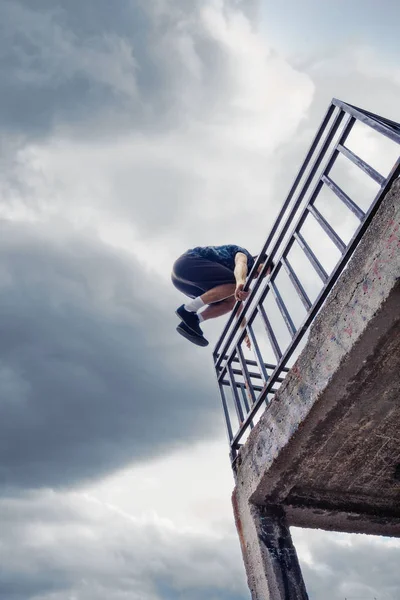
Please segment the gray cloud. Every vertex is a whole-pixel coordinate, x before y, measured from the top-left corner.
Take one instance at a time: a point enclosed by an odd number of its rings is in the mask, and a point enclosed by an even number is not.
[[[239,562],[239,544],[231,527],[218,536],[176,529],[167,523],[135,518],[82,494],[62,495],[46,490],[39,493],[25,495],[23,498],[11,497],[0,500],[0,521],[3,538],[8,540],[7,548],[0,546],[0,557],[5,576],[0,578],[0,597],[18,600],[34,599],[61,600],[76,598],[83,600],[121,600],[129,597],[136,600],[179,599],[201,600],[207,598],[218,600],[244,600],[248,598],[242,568],[238,570],[236,566]]]
[[[304,561],[302,565],[303,575],[307,585],[309,595],[311,600],[322,598],[329,600],[375,600],[393,600],[398,597],[400,586],[400,576],[398,570],[399,554],[400,550],[399,545],[390,547],[387,539],[360,535],[349,535],[297,529],[295,535],[295,539],[304,539],[307,535],[307,548],[312,562]]]
[[[37,226],[21,226],[3,223],[1,227],[0,258],[0,328],[1,332],[0,351],[1,406],[0,431],[1,482],[30,486],[65,484],[84,477],[97,476],[128,461],[140,459],[194,438],[211,435],[221,425],[211,371],[204,371],[204,364],[195,365],[196,352],[190,357],[182,356],[180,337],[173,336],[176,317],[167,315],[162,302],[169,296],[164,287],[152,281],[134,262],[87,237],[83,240],[55,228],[52,233]]]
[[[0,499],[0,522],[3,539],[9,541],[0,547],[0,556],[3,572],[0,582],[0,597],[16,600],[67,600],[72,597],[82,600],[124,600],[128,597],[137,600],[182,599],[245,600],[249,597],[239,556],[239,544],[231,524],[226,523],[218,535],[176,528],[168,521],[133,516],[86,494],[78,493],[61,494],[48,490]],[[397,567],[399,549],[386,545],[388,540],[296,529],[293,533],[299,548],[306,545],[308,560],[301,560],[310,600],[376,599],[395,600],[400,584]]]
[[[111,8],[105,0],[81,2],[74,0],[68,3],[48,0],[30,2],[2,0],[0,5],[1,17],[0,74],[2,81],[2,94],[0,100],[1,127],[5,131],[17,132],[24,135],[42,136],[61,127],[69,129],[70,135],[88,136],[113,135],[129,127],[137,131],[166,129],[200,115],[205,105],[222,109],[231,75],[226,67],[229,59],[220,44],[212,38],[198,17],[205,4],[198,1],[189,5],[183,2],[144,2],[140,0],[123,0]],[[254,14],[257,2],[252,0],[248,7],[249,14]],[[243,3],[231,1],[226,5],[239,8]]]
[[[127,2],[117,3],[120,10],[108,11],[105,2],[81,4],[74,2],[68,4],[68,11],[63,3],[43,2],[26,3],[1,1],[1,55],[0,72],[3,92],[0,101],[1,125],[3,130],[16,131],[23,134],[42,135],[63,123],[76,122],[85,130],[85,120],[90,120],[96,114],[115,110],[130,103],[131,110],[134,108],[137,96],[136,77],[136,64],[131,43],[124,33],[124,24],[134,32],[134,19]],[[118,25],[119,34],[114,28]]]

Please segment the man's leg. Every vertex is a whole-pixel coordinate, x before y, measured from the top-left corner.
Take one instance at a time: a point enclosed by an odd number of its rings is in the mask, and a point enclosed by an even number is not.
[[[185,303],[185,309],[191,312],[196,312],[202,308],[206,305],[212,304],[227,299],[233,295],[235,291],[235,284],[229,283],[216,286],[216,287],[209,290],[200,296],[196,298]]]
[[[221,301],[216,304],[212,304],[210,305],[200,313],[201,317],[201,321],[204,321],[218,317],[228,313],[232,310],[236,301],[233,295]]]
[[[186,327],[196,335],[204,338],[200,323],[205,320],[225,314],[232,309],[232,300],[226,304],[222,302],[226,299],[233,296],[236,286],[233,272],[224,266],[202,258],[183,254],[174,264],[172,276],[172,281],[176,288],[192,299],[176,309],[176,313]],[[177,331],[186,337],[187,329],[182,333],[180,324]],[[224,306],[206,306],[220,303]],[[205,307],[205,311],[198,313]],[[194,291],[197,287],[198,292]]]
[[[234,283],[227,283],[215,287],[202,294],[201,298],[204,303],[208,305],[217,302],[227,299],[228,300],[234,295],[236,286]]]
[[[177,316],[197,335],[204,336],[200,325],[203,321],[223,315],[232,310],[235,300],[234,298],[235,284],[231,283],[229,284],[222,284],[208,291],[196,298],[179,307],[176,311]],[[202,309],[206,304],[211,304],[204,311],[198,314],[198,311]],[[218,304],[213,306],[213,302]]]

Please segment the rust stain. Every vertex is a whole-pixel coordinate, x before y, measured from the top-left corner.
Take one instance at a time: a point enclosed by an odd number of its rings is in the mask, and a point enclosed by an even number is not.
[[[247,553],[245,540],[244,536],[243,527],[239,512],[236,488],[232,494],[232,503],[235,521],[236,527],[238,534],[242,552],[244,559],[245,559]]]

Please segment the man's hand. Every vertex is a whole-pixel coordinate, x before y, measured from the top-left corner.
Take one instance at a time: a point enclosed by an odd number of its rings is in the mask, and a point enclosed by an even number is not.
[[[240,302],[246,300],[250,293],[250,291],[243,291],[243,289],[245,285],[245,283],[240,283],[236,285],[235,295],[235,299]]]
[[[251,350],[251,342],[248,334],[247,333],[244,339],[246,345],[249,350]]]

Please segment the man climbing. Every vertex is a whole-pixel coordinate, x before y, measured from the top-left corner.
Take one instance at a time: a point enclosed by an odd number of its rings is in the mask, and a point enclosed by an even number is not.
[[[197,247],[187,251],[175,261],[171,276],[174,286],[180,291],[191,299],[176,310],[176,314],[182,320],[177,329],[178,333],[193,343],[200,346],[207,346],[208,342],[204,336],[200,324],[204,321],[224,315],[232,310],[236,301],[243,301],[249,296],[249,291],[243,291],[248,273],[254,265],[255,259],[246,249],[236,245]],[[257,275],[263,267],[261,263]]]

